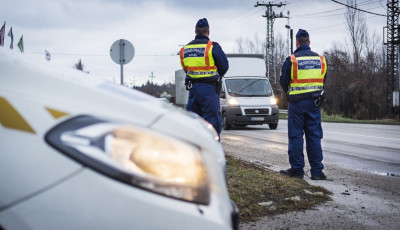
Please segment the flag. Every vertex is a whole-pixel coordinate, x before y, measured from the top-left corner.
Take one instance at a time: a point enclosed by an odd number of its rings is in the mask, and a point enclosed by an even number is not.
[[[12,38],[11,39],[10,49],[13,49],[13,45],[14,37],[12,31],[12,26],[9,31],[8,36]]]
[[[23,36],[24,35],[22,35],[17,45],[19,48],[21,52],[25,52],[24,51]]]
[[[4,42],[5,30],[5,26],[6,22],[4,22],[4,23],[0,30],[0,46],[4,46]]]
[[[45,51],[45,59],[48,61],[50,61],[51,57],[50,53],[46,50]]]

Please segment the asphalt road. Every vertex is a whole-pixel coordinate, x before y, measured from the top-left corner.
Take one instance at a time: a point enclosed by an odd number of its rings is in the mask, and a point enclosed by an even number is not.
[[[400,126],[390,125],[380,125],[336,123],[323,123],[324,136],[322,143],[325,158],[335,158],[331,159],[337,162],[353,169],[369,171],[369,172],[384,175],[388,174],[400,177]],[[247,142],[257,143],[261,141],[270,148],[274,148],[282,150],[287,150],[288,141],[287,134],[287,120],[280,120],[277,130],[269,130],[268,125],[258,126],[250,126],[243,128],[234,128],[233,130],[223,131],[223,137],[242,139]]]
[[[332,200],[314,210],[286,214],[270,218],[264,218],[257,222],[241,224],[241,229],[372,229],[400,229],[400,126],[384,125],[372,125],[333,123],[323,123],[324,137],[322,141],[324,156],[325,173],[329,180],[325,181],[314,181],[310,180],[309,168],[306,156],[306,180],[311,184],[322,186],[333,192]],[[258,164],[275,171],[289,168],[287,153],[287,120],[281,120],[277,130],[269,130],[268,125],[258,126],[250,126],[221,132],[221,142],[227,154]]]

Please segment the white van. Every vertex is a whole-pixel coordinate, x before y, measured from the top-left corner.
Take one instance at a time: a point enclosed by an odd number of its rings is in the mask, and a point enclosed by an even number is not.
[[[279,118],[279,109],[272,88],[266,75],[266,66],[263,54],[227,54],[229,62],[229,70],[222,79],[222,84],[220,96],[221,110],[223,121],[223,126],[224,130],[229,130],[233,126],[243,127],[247,125],[257,125],[268,124],[270,129],[277,129]]]

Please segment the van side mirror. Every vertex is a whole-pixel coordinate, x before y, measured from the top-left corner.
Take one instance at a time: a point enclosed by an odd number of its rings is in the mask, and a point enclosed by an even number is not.
[[[225,99],[226,97],[225,92],[220,92],[220,98]]]

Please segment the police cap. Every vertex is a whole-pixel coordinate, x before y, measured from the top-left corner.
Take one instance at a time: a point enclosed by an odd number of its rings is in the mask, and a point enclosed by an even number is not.
[[[206,18],[202,18],[204,19],[199,19],[196,25],[196,27],[202,28],[209,27],[209,26],[208,22]]]
[[[302,29],[299,29],[296,35],[296,39],[298,37],[309,37],[309,35],[307,31]]]

